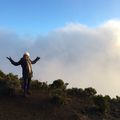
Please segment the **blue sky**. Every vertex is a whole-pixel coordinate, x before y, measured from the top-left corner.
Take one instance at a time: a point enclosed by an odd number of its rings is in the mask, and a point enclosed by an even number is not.
[[[63,26],[67,23],[79,23],[84,24],[91,27],[95,27],[100,24],[110,19],[119,19],[120,17],[120,0],[0,0],[0,28],[4,28],[13,31],[17,32],[19,34],[34,34],[32,35],[42,34],[46,33],[52,30]]]

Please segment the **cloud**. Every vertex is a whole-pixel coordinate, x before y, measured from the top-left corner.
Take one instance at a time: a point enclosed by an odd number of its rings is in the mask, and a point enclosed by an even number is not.
[[[20,74],[20,70],[19,67],[13,67],[4,57],[11,55],[17,62],[22,55],[25,51],[29,51],[31,53],[31,57],[33,60],[36,56],[40,56],[41,58],[40,62],[33,66],[34,72],[34,78],[39,79],[43,81],[48,81],[49,83],[56,79],[60,78],[69,83],[69,87],[82,87],[82,88],[91,86],[95,88],[99,93],[104,94],[108,94],[112,96],[119,95],[120,93],[119,82],[120,76],[119,71],[120,73],[120,34],[119,36],[120,30],[120,20],[111,20],[102,24],[95,28],[90,28],[86,26],[79,23],[72,23],[68,24],[61,28],[58,28],[50,32],[45,36],[38,36],[33,40],[26,38],[22,38],[15,33],[4,30],[0,30],[0,48],[1,52],[0,54],[1,58],[0,62],[2,70],[6,72],[12,72],[16,74]]]

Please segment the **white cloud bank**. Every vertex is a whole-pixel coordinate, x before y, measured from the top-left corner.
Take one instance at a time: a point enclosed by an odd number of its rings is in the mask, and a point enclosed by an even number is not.
[[[56,79],[60,78],[69,83],[69,87],[94,87],[99,93],[103,94],[108,94],[113,97],[120,94],[120,20],[110,20],[99,26],[95,28],[90,28],[84,25],[77,23],[76,24],[72,23],[68,24],[62,28],[57,29],[48,33],[48,35],[44,36],[39,36],[35,39],[33,41],[20,38],[17,34],[6,31],[0,30],[0,61],[1,69],[5,72],[12,72],[18,74],[21,72],[19,67],[15,67],[10,64],[5,57],[10,55],[16,61],[20,60],[19,59],[26,50],[30,52],[32,59],[40,55],[41,59],[37,64],[33,66],[34,72],[34,78],[41,79],[39,80],[51,82]]]

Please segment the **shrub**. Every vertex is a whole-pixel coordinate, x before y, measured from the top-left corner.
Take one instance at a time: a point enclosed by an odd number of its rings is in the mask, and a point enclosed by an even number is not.
[[[105,95],[104,98],[105,100],[106,98],[106,101],[110,102],[111,101],[111,97],[109,95]]]
[[[81,88],[77,89],[79,88],[74,88],[70,89],[67,89],[67,94],[70,95],[80,96],[83,95],[83,89]]]
[[[8,90],[6,82],[6,80],[2,79],[0,79],[0,95],[3,95],[8,94]]]
[[[0,78],[0,95],[14,95],[15,94],[15,90],[16,92],[19,88],[20,90],[20,82],[17,75],[12,75],[14,74],[10,73],[7,75],[3,74],[3,76],[4,77]]]
[[[89,88],[85,88],[85,90],[84,91],[86,95],[90,97],[90,96],[94,96],[97,92],[94,88],[90,87]]]
[[[94,103],[98,108],[102,113],[103,111],[103,113],[108,111],[109,107],[109,103],[107,97],[103,97],[102,95],[96,95],[98,96],[94,96]]]
[[[65,98],[62,96],[55,94],[57,95],[53,95],[51,99],[51,103],[55,105],[60,106],[64,104],[65,102]]]
[[[120,102],[120,97],[118,96],[116,96],[116,100]]]
[[[47,85],[47,82],[42,82],[41,88],[43,89],[41,90],[46,90],[50,87]]]
[[[63,80],[59,79],[52,82],[54,83],[51,84],[51,88],[57,89],[58,88],[63,89],[64,88],[64,84]]]
[[[0,77],[1,79],[5,77],[5,75],[0,69]]]
[[[55,89],[51,91],[52,96],[53,95],[57,95],[66,97],[66,92],[61,89]]]
[[[7,79],[9,80],[1,79],[0,82],[0,94],[3,95],[14,95],[16,90],[20,89],[20,84],[18,80],[13,80]]]
[[[120,97],[118,96],[115,97],[117,98],[112,98],[111,101],[115,103],[120,103]]]
[[[57,105],[59,106],[64,104],[65,102],[66,97],[66,93],[63,89],[59,88],[55,89],[52,89],[51,92],[51,98],[52,96],[51,100],[52,104]]]
[[[42,83],[40,81],[36,80],[32,80],[31,83],[31,89],[33,89],[38,90],[42,88]]]

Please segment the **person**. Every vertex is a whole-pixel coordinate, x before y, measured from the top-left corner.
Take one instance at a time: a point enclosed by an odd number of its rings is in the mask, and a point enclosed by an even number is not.
[[[7,58],[12,64],[16,66],[21,65],[22,69],[23,80],[23,84],[24,96],[25,98],[27,94],[30,94],[30,90],[29,92],[31,79],[33,77],[32,64],[35,64],[40,58],[41,57],[36,57],[36,59],[32,61],[30,58],[30,54],[27,52],[25,53],[24,53],[23,57],[17,62],[14,61],[11,57],[7,57]]]

